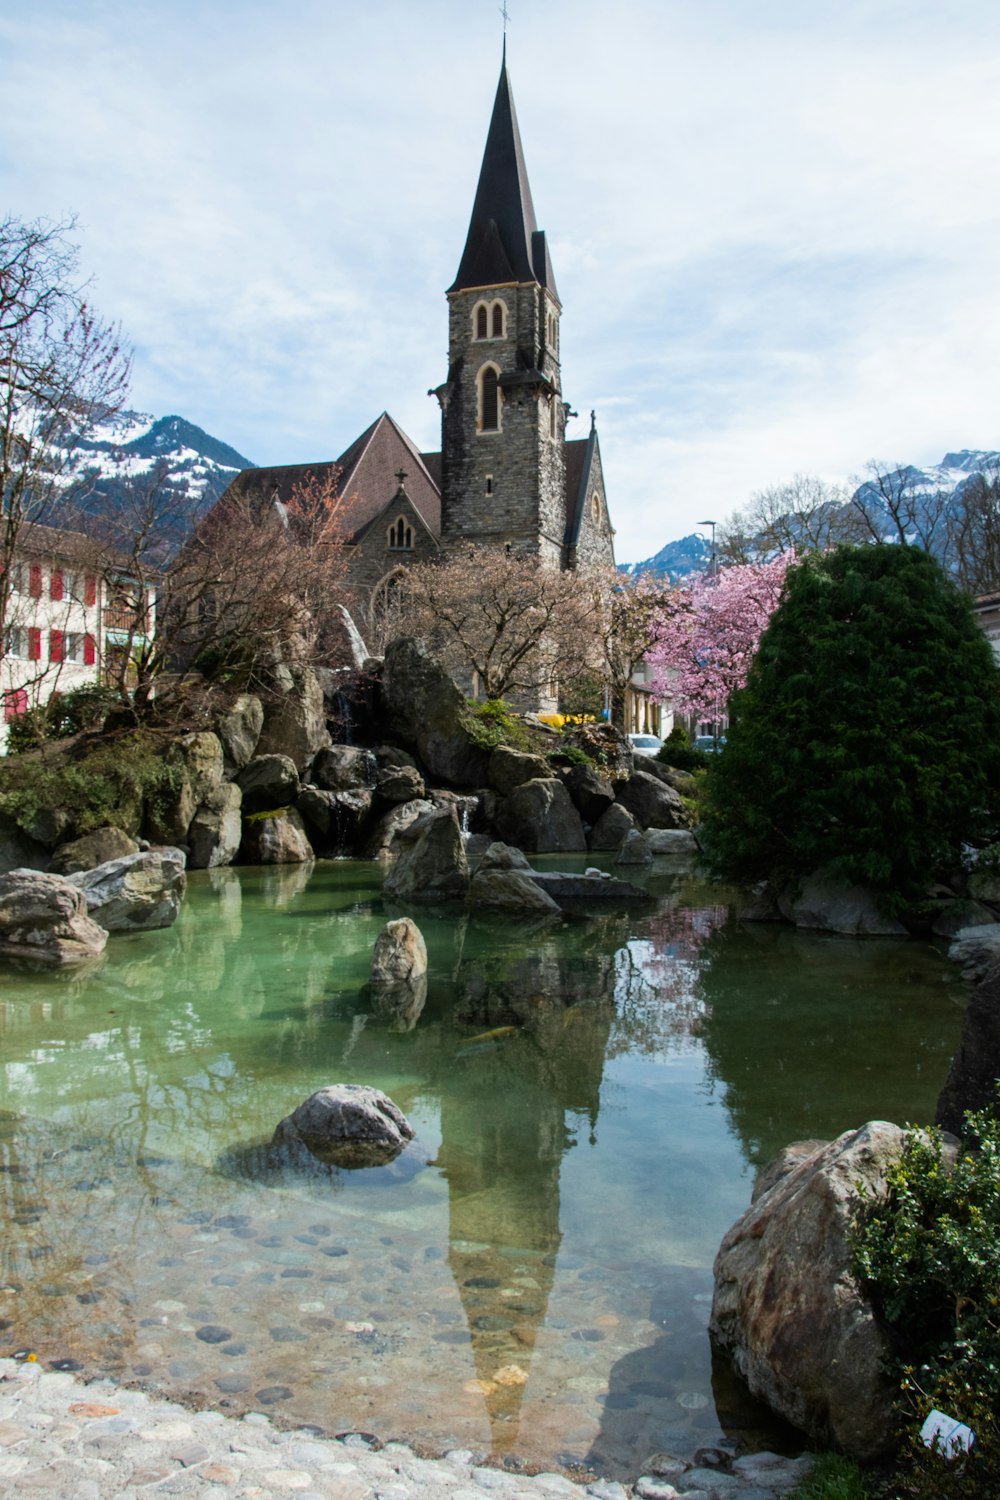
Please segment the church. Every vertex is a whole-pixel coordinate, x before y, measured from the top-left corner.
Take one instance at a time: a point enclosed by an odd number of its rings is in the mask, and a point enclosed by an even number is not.
[[[379,650],[379,623],[401,568],[467,546],[501,546],[515,555],[534,555],[553,568],[566,569],[613,563],[613,541],[594,415],[587,438],[567,440],[565,434],[570,408],[563,398],[560,353],[561,306],[545,234],[537,226],[504,50],[504,55],[466,241],[449,291],[449,364],[445,380],[432,391],[441,411],[441,451],[423,454],[385,411],[333,461],[244,470],[228,491],[255,509],[288,504],[296,486],[313,479],[349,500],[350,582],[362,631]]]

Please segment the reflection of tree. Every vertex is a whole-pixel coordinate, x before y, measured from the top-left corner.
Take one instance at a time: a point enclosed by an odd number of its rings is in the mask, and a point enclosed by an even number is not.
[[[792,1139],[829,1139],[874,1117],[903,1123],[914,1117],[929,1121],[961,1027],[961,986],[937,954],[917,942],[800,934],[780,925],[745,923],[714,932],[703,950],[705,962],[700,983],[705,1008],[700,1035],[708,1054],[710,1075],[723,1088],[727,1110],[749,1161],[760,1167]]]
[[[700,1032],[705,1003],[700,990],[701,948],[712,932],[726,920],[727,908],[718,904],[696,907],[671,904],[662,906],[644,925],[644,939],[625,941],[616,954],[616,1015],[608,1049],[609,1057],[638,1052],[659,1056]]]

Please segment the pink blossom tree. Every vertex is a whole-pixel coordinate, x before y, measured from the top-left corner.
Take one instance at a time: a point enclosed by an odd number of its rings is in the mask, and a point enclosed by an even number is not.
[[[796,561],[793,553],[782,553],[769,562],[737,565],[723,569],[715,576],[699,575],[662,618],[657,641],[647,657],[653,671],[653,688],[664,697],[672,697],[676,709],[703,718],[720,719],[733,692],[743,685],[762,634],[779,601],[788,567]]]

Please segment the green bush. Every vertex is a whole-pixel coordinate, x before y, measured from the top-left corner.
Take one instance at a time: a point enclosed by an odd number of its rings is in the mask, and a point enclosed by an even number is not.
[[[516,749],[525,750],[528,746],[527,732],[509,704],[500,698],[480,703],[473,700],[469,701],[465,728],[472,743],[484,750],[491,750],[501,745],[506,745]]]
[[[579,747],[571,744],[567,744],[556,749],[546,752],[546,759],[556,765],[567,765],[572,766],[585,765],[594,765],[595,763],[592,757]]]
[[[1000,1493],[1000,1122],[991,1110],[965,1115],[967,1140],[953,1167],[946,1160],[940,1130],[907,1131],[902,1159],[888,1173],[888,1199],[863,1202],[854,1231],[854,1268],[894,1341],[900,1396],[898,1405],[903,1461],[902,1493],[929,1500],[955,1496],[967,1500],[994,1500]],[[974,1450],[949,1462],[923,1444],[918,1430],[934,1407],[970,1426],[977,1436]]]
[[[675,769],[693,772],[706,769],[709,763],[709,756],[692,745],[687,731],[676,725],[664,741],[656,756],[658,761]]]
[[[817,1458],[808,1476],[792,1493],[788,1500],[868,1500],[869,1493],[861,1470],[854,1461],[836,1453],[825,1453]]]
[[[55,807],[69,810],[76,835],[111,823],[135,834],[140,832],[146,811],[156,812],[168,804],[179,789],[184,769],[162,756],[163,741],[142,731],[109,736],[83,746],[79,754],[66,753],[72,746],[0,760],[0,812],[28,831],[39,814]]]
[[[789,571],[783,598],[762,637],[744,688],[732,698],[725,754],[715,756],[707,778],[706,849],[718,876],[749,885],[764,877],[791,885],[820,868],[873,889],[886,910],[899,912],[922,894],[933,875],[958,866],[963,844],[989,842],[1000,825],[1000,672],[967,598],[961,595],[932,557],[912,546],[845,547],[810,557]]]
[[[81,732],[99,729],[111,711],[121,706],[122,700],[118,690],[99,682],[92,682],[65,692],[55,692],[46,703],[29,709],[9,722],[7,743],[9,753],[17,753],[37,747],[49,740],[69,737]]]

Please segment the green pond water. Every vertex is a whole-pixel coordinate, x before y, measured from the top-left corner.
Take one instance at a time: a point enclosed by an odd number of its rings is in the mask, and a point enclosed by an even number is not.
[[[711,1263],[723,1233],[747,1205],[755,1170],[791,1139],[831,1137],[868,1119],[929,1120],[959,1036],[965,994],[941,950],[918,942],[834,938],[736,922],[720,891],[669,872],[643,877],[656,902],[550,928],[434,910],[416,913],[431,955],[427,1000],[418,1015],[376,1015],[364,989],[375,936],[390,916],[377,866],[335,861],[302,867],[195,873],[173,929],[111,938],[103,965],[84,976],[0,972],[0,1198],[3,1217],[0,1354],[32,1350],[43,1363],[137,1384],[188,1402],[272,1413],[281,1422],[409,1439],[433,1452],[461,1445],[513,1462],[593,1468],[627,1478],[653,1449],[692,1450],[725,1437],[747,1446],[795,1441],[769,1428],[710,1352]],[[391,1166],[356,1172],[278,1168],[264,1150],[277,1122],[315,1089],[331,1082],[367,1082],[387,1091],[415,1125],[416,1139]]]

